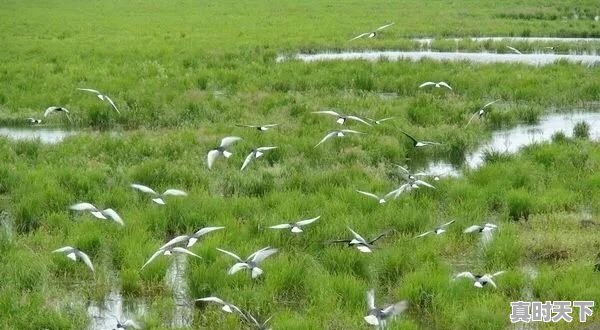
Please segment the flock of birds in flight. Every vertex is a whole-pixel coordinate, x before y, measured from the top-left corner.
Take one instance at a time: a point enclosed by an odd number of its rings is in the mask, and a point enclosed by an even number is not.
[[[158,248],[141,267],[141,271],[160,256],[185,255],[201,258],[190,249],[206,234],[224,229],[226,227],[217,226],[202,228],[191,234],[177,236]],[[428,177],[439,180],[438,176],[423,172],[414,173],[402,166],[396,165],[404,177],[405,183],[383,195],[379,195],[357,189],[357,193],[373,199],[381,204],[398,197],[402,194],[421,187],[437,188],[424,180]],[[225,249],[217,248],[218,251],[234,259],[235,263],[228,269],[227,274],[233,275],[241,271],[247,271],[252,279],[258,278],[264,271],[259,267],[266,259],[280,250],[267,246],[256,251],[245,258]],[[393,304],[378,307],[375,303],[375,291],[371,289],[366,293],[367,314],[364,318],[365,322],[383,330],[388,322],[408,308],[408,302],[404,300]],[[268,323],[272,317],[260,322],[253,314],[215,296],[196,299],[196,301],[221,305],[224,312],[238,315],[243,322],[256,329],[270,329]],[[124,221],[116,211],[110,208],[99,208],[91,203],[82,202],[71,205],[70,210],[77,212],[85,212],[100,220],[109,220],[124,227]],[[369,241],[348,226],[351,238],[334,240],[330,243],[342,243],[363,253],[372,253],[376,242],[387,233],[382,233]],[[321,110],[312,113],[316,114],[332,116],[340,126],[352,121],[368,126],[379,125],[395,117],[389,117],[375,120],[332,110]],[[243,138],[234,136],[227,136],[222,139],[219,145],[208,151],[206,158],[207,167],[211,170],[218,157],[230,158],[233,154],[230,150],[233,144]],[[178,189],[168,189],[160,194],[150,187],[137,183],[129,185],[134,189],[151,197],[151,201],[158,205],[165,205],[169,196],[188,196],[185,191]],[[505,272],[500,271],[490,274],[474,274],[470,272],[462,272],[453,276],[454,280],[462,278],[470,279],[477,289],[489,284],[495,288],[494,278]],[[64,246],[51,252],[64,254],[68,258],[74,261],[80,260],[94,273],[94,266],[89,256],[78,248],[70,246]],[[270,229],[287,230],[296,235],[301,234],[305,227],[319,220],[320,216],[312,218],[270,226]],[[479,225],[473,225],[465,229],[463,233],[478,233],[482,235],[482,242],[487,243],[491,238],[492,234],[497,228],[496,224],[487,223]],[[340,138],[350,134],[360,135],[365,133],[350,129],[334,129],[326,134],[314,147],[316,148],[332,138]],[[243,162],[241,170],[246,169],[252,160],[262,157],[266,152],[278,148],[274,146],[264,146],[252,149]],[[77,89],[94,94],[116,112],[121,113],[111,98],[98,90],[86,88]],[[116,329],[141,329],[141,325],[134,320],[123,320],[116,317]],[[442,235],[454,221],[449,221],[415,237],[420,238],[430,235]],[[399,131],[412,141],[413,147],[418,148],[440,145],[438,142],[419,140],[403,131]],[[51,106],[44,111],[44,118],[54,113],[63,113],[72,124],[69,110],[59,106]],[[420,84],[419,88],[433,87],[446,89],[452,91],[452,87],[444,81],[435,82],[430,81]],[[376,37],[378,32],[394,24],[390,23],[382,26],[370,32],[363,33],[350,40]],[[484,117],[490,106],[500,100],[496,100],[486,104],[471,116],[467,125],[475,118]],[[240,127],[250,128],[263,132],[276,128],[279,124],[265,125],[236,125]],[[43,120],[34,118],[27,118],[32,124],[40,125]]]

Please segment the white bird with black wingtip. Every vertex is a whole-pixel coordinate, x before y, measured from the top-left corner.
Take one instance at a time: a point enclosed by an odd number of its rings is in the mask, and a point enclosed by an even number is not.
[[[495,289],[497,286],[493,279],[497,276],[505,273],[505,271],[500,271],[492,274],[488,274],[480,275],[479,274],[475,275],[468,271],[459,273],[454,276],[453,280],[456,280],[460,278],[470,278],[473,282],[475,287],[479,288],[483,288],[487,284],[491,284]]]
[[[452,221],[445,223],[437,227],[432,230],[428,231],[417,236],[415,237],[417,238],[421,238],[428,235],[433,233],[434,234],[439,235],[445,233],[447,230],[449,225],[455,222],[455,220],[452,220]]]
[[[482,235],[481,239],[484,244],[489,242],[491,240],[493,232],[499,227],[495,224],[487,223],[483,225],[473,225],[469,227],[464,230],[464,233],[479,233]]]
[[[393,23],[386,24],[377,28],[373,31],[360,34],[349,40],[350,41],[352,41],[363,37],[372,38],[376,37],[378,34],[378,32],[395,24],[395,23],[391,22]]]
[[[55,106],[51,106],[46,109],[44,113],[44,118],[47,118],[50,114],[55,113],[64,113],[70,123],[72,123],[72,119],[71,119],[69,110],[63,107]],[[38,121],[41,123],[41,120]]]
[[[223,249],[217,248],[217,250],[228,255],[232,257],[237,261],[228,271],[228,275],[232,275],[243,269],[249,269],[252,279],[259,277],[263,273],[262,269],[258,267],[266,258],[272,255],[278,251],[278,249],[266,247],[255,252],[250,255],[244,260],[237,255],[229,251]]]
[[[52,251],[52,253],[61,253],[65,254],[68,258],[74,261],[82,260],[92,272],[94,272],[94,268],[89,256],[80,250],[76,248],[70,246],[66,246]]]
[[[228,149],[231,145],[237,141],[241,140],[243,138],[233,136],[229,136],[222,139],[219,146],[210,150],[207,155],[207,164],[209,169],[211,169],[215,160],[219,156],[223,156],[226,158],[232,157],[232,153]]]
[[[291,233],[298,234],[303,232],[302,227],[303,227],[312,223],[316,221],[321,217],[319,216],[310,219],[302,220],[292,223],[288,223],[271,226],[268,228],[275,229],[291,229]]]
[[[374,326],[378,329],[384,329],[389,321],[393,320],[396,316],[400,314],[408,308],[408,302],[404,300],[387,306],[382,308],[378,308],[375,303],[375,294],[373,289],[367,291],[366,298],[368,309],[368,315],[363,318],[369,324]]]
[[[150,257],[142,267],[141,270],[142,270],[149,264],[159,256],[162,255],[168,256],[175,255],[189,255],[194,257],[201,258],[201,257],[194,253],[186,249],[186,248],[174,246],[171,245],[166,247],[164,246],[160,248]]]
[[[84,202],[82,203],[78,203],[71,206],[70,205],[70,209],[74,211],[81,211],[88,212],[98,219],[106,220],[109,218],[121,225],[125,225],[122,219],[116,211],[110,208],[104,209],[100,209],[93,205],[89,203]]]
[[[437,145],[441,145],[442,144],[438,142],[426,141],[422,141],[418,140],[404,131],[399,131],[411,140],[414,147],[419,148],[429,146]]]
[[[227,313],[239,313],[240,316],[243,316],[241,309],[231,303],[225,301],[215,296],[209,296],[211,297],[206,297],[197,299],[194,301],[198,302],[215,303],[223,306],[222,307],[221,310],[222,310]]]
[[[252,149],[252,150],[246,157],[244,161],[240,170],[244,170],[252,160],[263,156],[266,151],[272,150],[278,148],[276,147],[257,147],[259,148]]]
[[[336,137],[341,138],[345,136],[349,133],[352,134],[367,134],[362,132],[346,129],[342,130],[337,130],[329,132],[321,141],[314,146],[315,148],[331,138]]]
[[[398,194],[398,189],[395,189],[382,196],[377,195],[373,193],[368,192],[359,190],[356,190],[356,192],[374,199],[378,201],[379,204],[383,204],[393,197],[395,198]]]
[[[102,101],[108,103],[116,112],[120,114],[120,112],[111,98],[97,90],[93,89],[85,88],[78,88],[78,90],[93,93]]]
[[[425,82],[420,85],[419,84],[419,88],[425,88],[423,87],[433,86],[437,88],[441,88],[444,87],[450,90],[452,90],[452,87],[445,82],[443,81],[435,82],[427,81],[429,82]]]
[[[149,194],[153,196],[152,201],[157,204],[161,205],[165,205],[165,196],[187,196],[187,193],[181,190],[177,189],[173,189],[171,188],[166,190],[161,194],[157,193],[156,191],[151,188],[141,184],[135,183],[130,185],[130,187],[139,191],[145,193]]]
[[[480,119],[488,113],[487,108],[496,103],[500,101],[501,100],[495,100],[485,104],[484,106],[472,115],[467,124],[465,127],[469,125],[472,120],[476,117],[477,117]]]

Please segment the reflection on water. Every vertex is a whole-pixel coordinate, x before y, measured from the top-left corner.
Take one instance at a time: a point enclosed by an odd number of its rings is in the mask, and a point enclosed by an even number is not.
[[[60,142],[65,138],[72,135],[77,134],[73,131],[67,131],[58,129],[36,128],[26,128],[0,127],[0,136],[4,136],[10,139],[15,140],[38,140],[42,143],[53,144]]]
[[[590,139],[596,140],[600,140],[600,113],[572,113],[568,114],[552,114],[542,117],[538,123],[531,125],[520,125],[510,129],[493,132],[490,140],[480,146],[474,151],[467,154],[464,160],[464,166],[470,169],[475,169],[484,164],[485,153],[489,151],[512,154],[516,153],[523,147],[534,144],[549,141],[554,134],[558,132],[563,132],[566,136],[571,137],[573,133],[573,129],[576,124],[580,122],[585,122],[589,125],[590,131]],[[424,167],[423,171],[440,177],[461,176],[460,164],[456,164],[446,163],[439,160],[430,162]]]
[[[490,141],[481,146],[474,152],[466,156],[466,165],[470,168],[476,168],[483,164],[484,158],[484,153],[489,150],[511,154],[528,145],[549,141],[554,134],[558,132],[562,132],[567,136],[572,136],[574,126],[579,122],[586,121],[590,128],[590,139],[600,139],[600,113],[573,113],[571,114],[552,114],[541,118],[537,124],[531,125],[522,125],[506,130],[494,132]]]
[[[558,61],[564,61],[589,65],[600,63],[600,55],[558,54],[546,54],[542,53],[532,54],[522,54],[506,53],[502,54],[481,52],[482,53],[456,52],[409,51],[363,51],[359,52],[326,53],[310,54],[299,54],[290,57],[282,56],[277,57],[277,62],[294,59],[306,62],[328,61],[339,60],[360,60],[375,61],[386,60],[390,61],[409,60],[416,61],[426,59],[441,61],[465,61],[477,63],[515,63],[533,65],[546,65],[554,63]]]
[[[502,41],[513,42],[550,42],[569,43],[592,42],[600,42],[600,38],[573,38],[551,37],[472,37],[468,38],[445,38],[441,39],[431,38],[416,38],[412,39],[412,40],[421,44],[422,45],[427,45],[437,40],[454,41],[458,42],[461,41],[486,42],[487,41],[498,42]]]
[[[173,261],[167,270],[166,279],[168,285],[173,292],[175,307],[173,317],[171,323],[171,327],[177,328],[188,327],[192,326],[192,307],[189,302],[187,282],[185,276],[185,272],[187,268],[187,260],[185,255],[177,255],[173,256]]]
[[[124,300],[119,291],[113,291],[105,297],[101,304],[92,303],[88,306],[87,311],[90,318],[90,325],[89,330],[111,330],[115,329],[119,318],[123,321],[130,319],[137,321],[140,317],[144,315],[147,307],[143,302],[139,301],[124,306]]]

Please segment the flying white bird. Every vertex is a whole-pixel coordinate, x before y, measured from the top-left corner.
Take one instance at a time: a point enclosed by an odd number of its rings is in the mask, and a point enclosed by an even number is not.
[[[66,108],[62,107],[55,106],[51,106],[46,109],[44,113],[44,118],[48,117],[51,114],[55,112],[61,112],[65,114],[70,123],[72,123],[72,122],[69,111]]]
[[[246,260],[242,260],[240,257],[233,253],[219,248],[217,250],[230,256],[239,261],[233,265],[228,271],[228,275],[232,275],[243,269],[250,269],[251,277],[254,279],[261,275],[264,271],[258,267],[260,263],[270,256],[278,251],[278,249],[268,247],[262,249],[255,252],[248,256]]]
[[[482,234],[482,239],[483,243],[487,243],[491,240],[493,232],[493,231],[497,229],[497,225],[489,223],[487,223],[483,225],[473,225],[469,227],[464,230],[464,233],[478,233]]]
[[[125,225],[122,219],[117,212],[110,208],[104,209],[99,209],[93,205],[89,203],[83,203],[78,203],[71,206],[70,205],[70,209],[74,211],[82,211],[89,212],[95,217],[103,220],[107,220],[107,217],[111,219],[121,225]]]
[[[399,132],[403,133],[406,136],[413,142],[413,146],[417,148],[429,146],[434,145],[441,145],[441,143],[429,141],[419,141],[410,135],[405,132],[401,131]]]
[[[160,194],[148,187],[140,184],[135,183],[130,185],[130,187],[135,189],[141,192],[149,194],[156,197],[151,200],[160,206],[165,204],[164,198],[167,196],[187,196],[187,193],[181,190],[175,189],[167,189],[164,193]]]
[[[387,234],[385,233],[380,234],[373,239],[369,241],[365,240],[364,238],[348,227],[348,229],[353,235],[353,239],[346,239],[334,240],[330,243],[347,243],[349,247],[356,247],[360,252],[367,253],[371,253],[374,248],[374,243],[382,237]]]
[[[428,231],[424,233],[417,236],[416,237],[416,238],[420,238],[435,232],[436,235],[438,235],[442,234],[447,231],[447,227],[451,224],[455,222],[455,220],[452,220],[452,221],[445,223],[437,227],[430,231]]]
[[[333,137],[344,137],[346,133],[359,134],[367,134],[362,132],[346,129],[342,130],[338,130],[329,132],[320,142],[315,145],[316,148],[318,146],[329,139]]]
[[[486,109],[495,103],[501,101],[499,100],[494,100],[496,101],[489,102],[486,104],[480,109],[472,115],[468,122],[466,126],[468,126],[472,120],[476,117],[481,118],[487,113]]]
[[[41,119],[37,119],[32,117],[28,117],[30,118],[27,118],[27,120],[30,124],[34,125],[38,125],[42,123],[42,120]]]
[[[460,278],[469,278],[474,282],[474,286],[478,288],[483,288],[487,283],[491,284],[495,289],[497,286],[493,279],[495,277],[505,273],[505,271],[500,271],[493,274],[475,275],[470,272],[465,272],[459,273],[454,276],[453,280],[456,280]]]
[[[414,173],[412,172],[407,168],[397,164],[396,165],[400,171],[404,174],[405,179],[410,180],[416,180],[420,177],[433,177],[434,180],[437,181],[439,180],[439,176],[436,175],[423,172],[418,172]]]
[[[109,96],[103,94],[97,90],[93,89],[83,88],[78,88],[78,90],[94,93],[100,100],[106,102],[116,111],[120,114],[120,112],[113,101],[112,100]]]
[[[489,223],[487,223],[483,225],[473,225],[469,227],[464,230],[464,233],[475,233],[473,232],[479,233],[490,232],[496,229],[497,225]]]
[[[513,47],[507,45],[506,47],[512,51],[517,54],[522,54],[519,50]]]
[[[369,126],[373,126],[372,125],[363,119],[357,116],[351,115],[347,115],[341,114],[335,111],[330,110],[327,110],[323,111],[315,111],[311,113],[318,114],[325,114],[330,115],[336,117],[336,122],[339,124],[343,124],[348,120],[352,120],[360,122]]]
[[[390,23],[379,27],[373,31],[360,34],[357,36],[349,40],[350,41],[352,41],[363,37],[372,38],[376,37],[378,35],[378,31],[380,31],[386,28],[395,24],[396,23]]]
[[[181,244],[186,246],[186,248],[189,248],[196,244],[197,241],[204,235],[214,231],[220,230],[226,227],[206,227],[201,229],[190,235],[181,235],[174,238],[169,241],[158,249],[165,249],[176,246],[176,245]]]
[[[299,221],[292,223],[288,223],[271,226],[268,228],[275,229],[291,229],[291,232],[297,234],[302,232],[304,231],[300,228],[314,222],[320,218],[320,216],[313,218]]]
[[[253,128],[258,130],[259,131],[263,132],[275,127],[279,125],[280,124],[276,124],[258,125],[248,125],[236,124],[237,127]]]
[[[145,267],[159,256],[161,255],[170,256],[174,254],[184,255],[185,254],[199,258],[201,258],[201,257],[194,253],[182,247],[178,247],[171,246],[164,248],[162,247],[153,254],[146,262],[142,267],[141,269],[142,271]]]
[[[214,162],[216,158],[220,155],[222,155],[226,158],[232,157],[230,156],[233,154],[226,149],[231,146],[235,142],[240,140],[243,138],[231,136],[233,137],[226,137],[222,139],[220,145],[215,148],[210,150],[207,155],[207,164],[209,169],[211,169]]]
[[[428,81],[430,82],[421,83],[423,84],[419,85],[419,88],[421,88],[429,86],[434,86],[437,88],[445,87],[446,88],[450,90],[452,90],[452,89],[447,83],[443,81],[438,82],[434,82]]]
[[[378,196],[378,195],[372,193],[359,190],[355,190],[361,194],[372,198],[378,201],[379,204],[384,204],[390,198],[398,195],[398,189],[395,189],[386,194],[382,196]]]
[[[210,296],[212,297],[199,298],[194,301],[210,302],[222,305],[222,310],[227,313],[239,313],[240,316],[244,317],[244,315],[240,308],[230,303],[226,302],[219,298],[214,296]]]
[[[369,324],[374,326],[378,329],[384,329],[388,321],[392,320],[398,315],[404,311],[408,308],[408,301],[401,301],[391,305],[381,308],[376,307],[375,300],[374,290],[372,289],[367,292],[366,298],[368,309],[368,315],[363,318]]]
[[[394,119],[396,117],[387,117],[385,118],[384,118],[377,120],[372,119],[368,118],[367,119],[372,122],[376,124],[377,125],[379,125],[386,121]]]
[[[244,161],[242,165],[241,170],[244,170],[248,165],[251,161],[253,159],[258,158],[264,155],[264,151],[265,152],[269,150],[275,149],[278,147],[257,147],[259,148],[252,149],[252,150],[247,156]]]
[[[66,246],[52,251],[52,253],[64,253],[70,259],[74,261],[81,259],[87,266],[89,268],[94,272],[94,268],[92,263],[88,255],[76,248],[70,246]]]

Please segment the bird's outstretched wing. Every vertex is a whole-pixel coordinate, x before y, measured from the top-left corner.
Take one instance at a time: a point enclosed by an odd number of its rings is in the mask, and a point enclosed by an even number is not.
[[[120,112],[111,98],[105,95],[104,98],[105,96],[105,98],[116,112],[120,114]]]
[[[73,205],[70,206],[70,210],[77,211],[97,211],[97,209],[94,205],[89,203],[84,202],[82,203],[77,203]]]
[[[182,247],[174,247],[172,250],[175,252],[186,254],[192,256],[199,258],[201,258],[200,256]]]
[[[217,248],[217,250],[230,256],[234,258],[240,262],[243,262],[243,260],[237,255],[229,251],[223,249]]]
[[[372,198],[379,200],[380,198],[380,197],[372,193],[367,192],[359,190],[355,190],[359,193]]]
[[[92,272],[94,272],[94,268],[92,263],[88,255],[81,251],[77,250],[76,255],[81,258],[83,262],[87,265],[87,267],[91,269]]]
[[[357,240],[361,242],[362,243],[366,243],[366,240],[360,235],[354,231],[350,228],[348,226],[349,231],[351,231],[351,232],[355,238]]]
[[[406,301],[401,301],[397,303],[389,306],[388,306],[382,310],[382,314],[389,316],[394,316],[399,314],[406,310],[408,307],[408,302]]]
[[[415,138],[403,131],[399,131],[402,133],[414,142],[412,143],[416,145],[418,142]]]
[[[314,146],[315,148],[323,143],[334,136],[338,134],[337,133],[336,131],[332,131],[334,132],[330,132],[321,140]]]
[[[255,263],[259,263],[263,261],[265,259],[278,251],[278,249],[269,249],[261,251],[260,251],[254,255],[252,259]]]
[[[506,47],[511,50],[515,53],[518,54],[522,54],[519,50],[513,47],[507,45]]]
[[[432,233],[432,231],[428,231],[424,233],[417,236],[415,237],[417,238],[421,238],[427,235]]]
[[[452,88],[445,82],[441,81],[440,83],[439,81],[439,85],[447,88],[450,90],[452,90]]]
[[[326,114],[338,117],[338,116],[342,116],[340,114],[334,111],[330,110],[325,110],[323,111],[314,111],[311,113],[318,114]]]
[[[318,216],[316,217],[304,220],[299,221],[295,223],[298,226],[304,226],[312,223],[319,219],[322,216]]]
[[[253,150],[247,155],[244,161],[240,170],[244,170],[255,156],[256,152]]]
[[[419,88],[422,88],[427,86],[436,85],[434,82],[426,82],[422,83],[420,86],[419,84]]]
[[[482,228],[481,226],[477,225],[473,225],[469,227],[464,230],[464,233],[470,233],[481,230]]]
[[[367,33],[363,33],[359,35],[358,35],[353,38],[347,41],[351,41],[361,38],[370,34],[370,32],[365,32]]]
[[[83,91],[89,92],[97,94],[101,94],[98,90],[86,88],[77,88],[78,90]]]
[[[161,195],[166,196],[187,196],[187,193],[184,191],[176,189],[168,189]]]
[[[240,137],[232,136],[222,138],[220,146],[225,148],[230,146],[232,144],[237,141],[242,140],[242,138]]]
[[[351,115],[347,116],[348,119],[354,120],[365,124],[369,126],[373,126],[372,125],[363,119],[359,117]]]
[[[470,272],[463,272],[456,274],[454,277],[454,279],[463,278],[468,278],[473,279],[475,278],[473,274]]]
[[[292,225],[288,223],[284,223],[286,224],[280,224],[272,226],[271,226],[268,228],[275,229],[288,229],[292,227]]]
[[[374,31],[379,31],[384,29],[395,24],[393,21],[392,23],[390,23],[379,27]]]
[[[154,253],[146,262],[141,268],[142,271],[149,263],[150,263],[155,259],[161,254],[164,253],[164,250],[160,249]]]
[[[135,183],[130,185],[131,188],[141,191],[141,192],[150,194],[155,195],[160,195],[152,189],[146,186],[139,184]]]
[[[123,226],[124,226],[124,223],[122,219],[118,213],[114,210],[110,208],[109,208],[102,211],[102,214],[109,217],[110,218],[114,221]]]
[[[219,151],[214,149],[212,150],[210,150],[207,155],[207,164],[209,169],[211,169],[213,164],[215,160],[218,156],[219,155]]]

